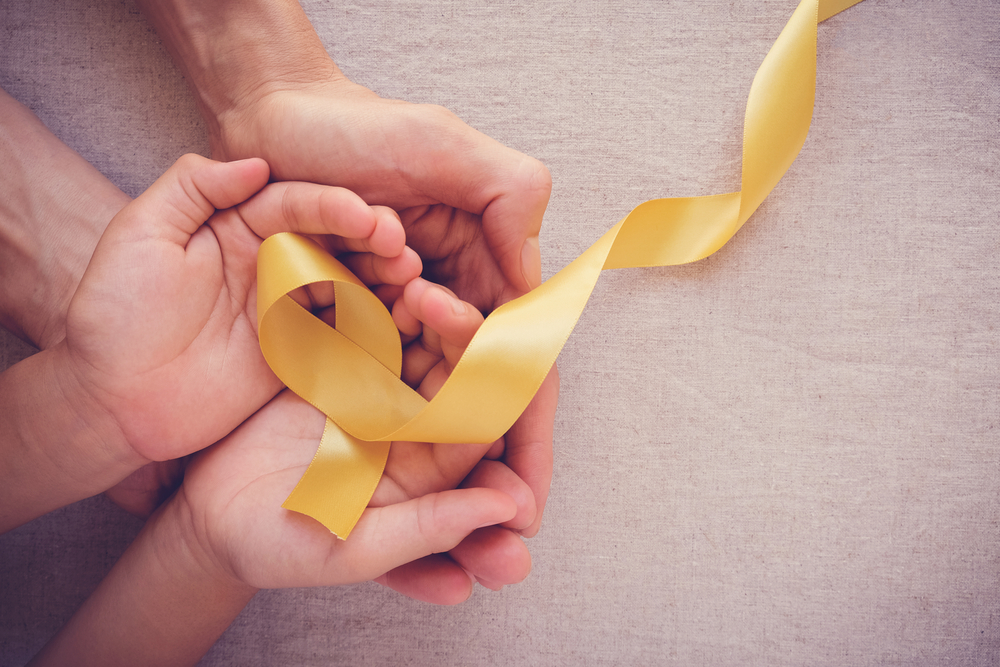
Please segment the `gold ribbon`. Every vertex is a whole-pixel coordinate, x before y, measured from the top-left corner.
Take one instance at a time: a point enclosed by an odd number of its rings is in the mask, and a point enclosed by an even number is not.
[[[742,190],[713,196],[650,200],[638,206],[573,262],[532,292],[498,308],[486,319],[440,392],[429,403],[399,379],[402,354],[398,333],[386,308],[351,272],[309,240],[293,234],[277,234],[264,241],[258,256],[258,320],[261,349],[270,367],[289,388],[329,416],[321,443],[312,463],[282,507],[312,516],[341,538],[346,538],[365,508],[381,476],[391,440],[486,444],[504,435],[527,406],[547,374],[576,323],[603,269],[673,265],[697,261],[715,252],[735,234],[781,178],[802,147],[810,126],[815,90],[817,24],[861,0],[802,0],[756,73],[747,102],[744,129]],[[335,285],[336,326],[332,328],[293,301],[287,294],[303,285],[330,280]]]

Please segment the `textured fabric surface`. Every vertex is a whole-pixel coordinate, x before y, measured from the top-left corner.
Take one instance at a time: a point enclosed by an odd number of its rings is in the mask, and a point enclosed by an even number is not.
[[[820,26],[818,88],[812,131],[799,159],[747,226],[720,253],[691,266],[605,273],[559,361],[563,382],[556,427],[555,478],[541,534],[529,542],[535,568],[525,583],[494,593],[480,589],[462,606],[435,609],[370,584],[334,589],[261,592],[204,659],[204,665],[747,665],[980,665],[1000,663],[1000,304],[997,228],[1000,211],[1000,5],[990,0],[869,0]],[[348,76],[385,96],[445,105],[476,128],[547,163],[555,185],[541,240],[545,276],[562,267],[639,202],[654,197],[710,194],[738,190],[743,108],[753,73],[795,6],[794,0],[682,2],[375,0],[355,4],[314,0],[304,4],[328,50]],[[0,4],[0,86],[33,109],[54,132],[127,192],[135,196],[183,152],[207,152],[203,126],[182,80],[151,30],[128,1],[113,0],[38,1]],[[69,618],[138,531],[139,523],[98,497],[58,511],[0,538],[0,664],[21,665]],[[7,366],[31,351],[3,332],[0,362]]]

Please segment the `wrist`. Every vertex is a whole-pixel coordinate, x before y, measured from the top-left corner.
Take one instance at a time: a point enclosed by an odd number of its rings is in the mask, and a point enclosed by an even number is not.
[[[283,175],[282,155],[288,147],[282,141],[301,132],[301,127],[292,119],[301,118],[317,105],[334,104],[349,98],[379,99],[377,94],[341,76],[309,82],[293,83],[286,81],[279,83],[273,82],[244,97],[213,120],[213,129],[209,137],[213,158],[224,162],[258,156],[266,159],[276,180],[304,180],[298,177]]]
[[[201,591],[199,594],[228,606],[238,603],[240,608],[259,590],[243,582],[235,573],[225,554],[220,554],[208,533],[204,518],[191,506],[187,499],[186,490],[183,485],[150,519],[156,528],[151,537],[151,545],[164,567],[164,577],[178,584]]]
[[[88,396],[67,367],[63,343],[12,366],[0,376],[0,410],[6,418],[0,421],[0,481],[0,533],[13,528],[50,511],[104,491],[147,462],[130,448],[115,420]]]
[[[214,151],[219,144],[220,124],[274,91],[336,81],[345,78],[327,53],[305,14],[295,0],[222,0],[206,3],[195,0],[138,0],[137,4],[151,21],[177,64],[188,80],[207,125]]]
[[[111,219],[130,199],[82,158],[59,140],[25,107],[0,90],[0,162],[6,167],[4,180],[0,184],[0,240],[0,325],[43,350],[63,339],[66,309],[96,246]]]
[[[58,634],[30,664],[35,665],[81,664],[86,665],[124,664],[163,665],[194,664],[212,645],[257,591],[227,575],[192,540],[193,521],[179,491],[168,503],[152,516],[136,539],[95,591]]]

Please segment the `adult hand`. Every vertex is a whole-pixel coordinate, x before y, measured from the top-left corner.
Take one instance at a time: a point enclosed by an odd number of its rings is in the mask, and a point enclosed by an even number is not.
[[[274,83],[247,96],[213,120],[212,153],[225,160],[257,156],[268,160],[274,180],[300,180],[335,185],[354,191],[370,204],[388,206],[398,211],[407,231],[407,243],[422,256],[426,278],[448,287],[481,310],[489,311],[541,284],[538,234],[551,189],[550,174],[540,162],[507,147],[471,128],[445,108],[384,99],[344,78],[330,61],[330,71],[317,76],[317,80],[293,84]]]

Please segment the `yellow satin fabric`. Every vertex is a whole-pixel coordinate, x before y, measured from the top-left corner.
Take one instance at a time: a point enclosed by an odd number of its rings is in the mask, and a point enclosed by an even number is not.
[[[258,320],[261,349],[269,365],[288,387],[329,416],[316,458],[282,507],[313,516],[339,537],[346,538],[364,510],[381,476],[391,440],[488,444],[504,434],[527,406],[554,363],[604,269],[673,265],[696,261],[716,251],[735,234],[781,178],[802,147],[810,125],[815,89],[817,23],[861,0],[802,0],[755,75],[745,113],[742,190],[714,196],[650,200],[638,206],[571,264],[530,293],[498,308],[487,318],[440,392],[429,403],[400,380],[401,342],[388,312],[375,296],[342,265],[306,238],[286,233],[268,238],[261,247],[258,260]],[[335,284],[336,326],[332,328],[298,305],[287,294],[303,285],[329,280]]]

